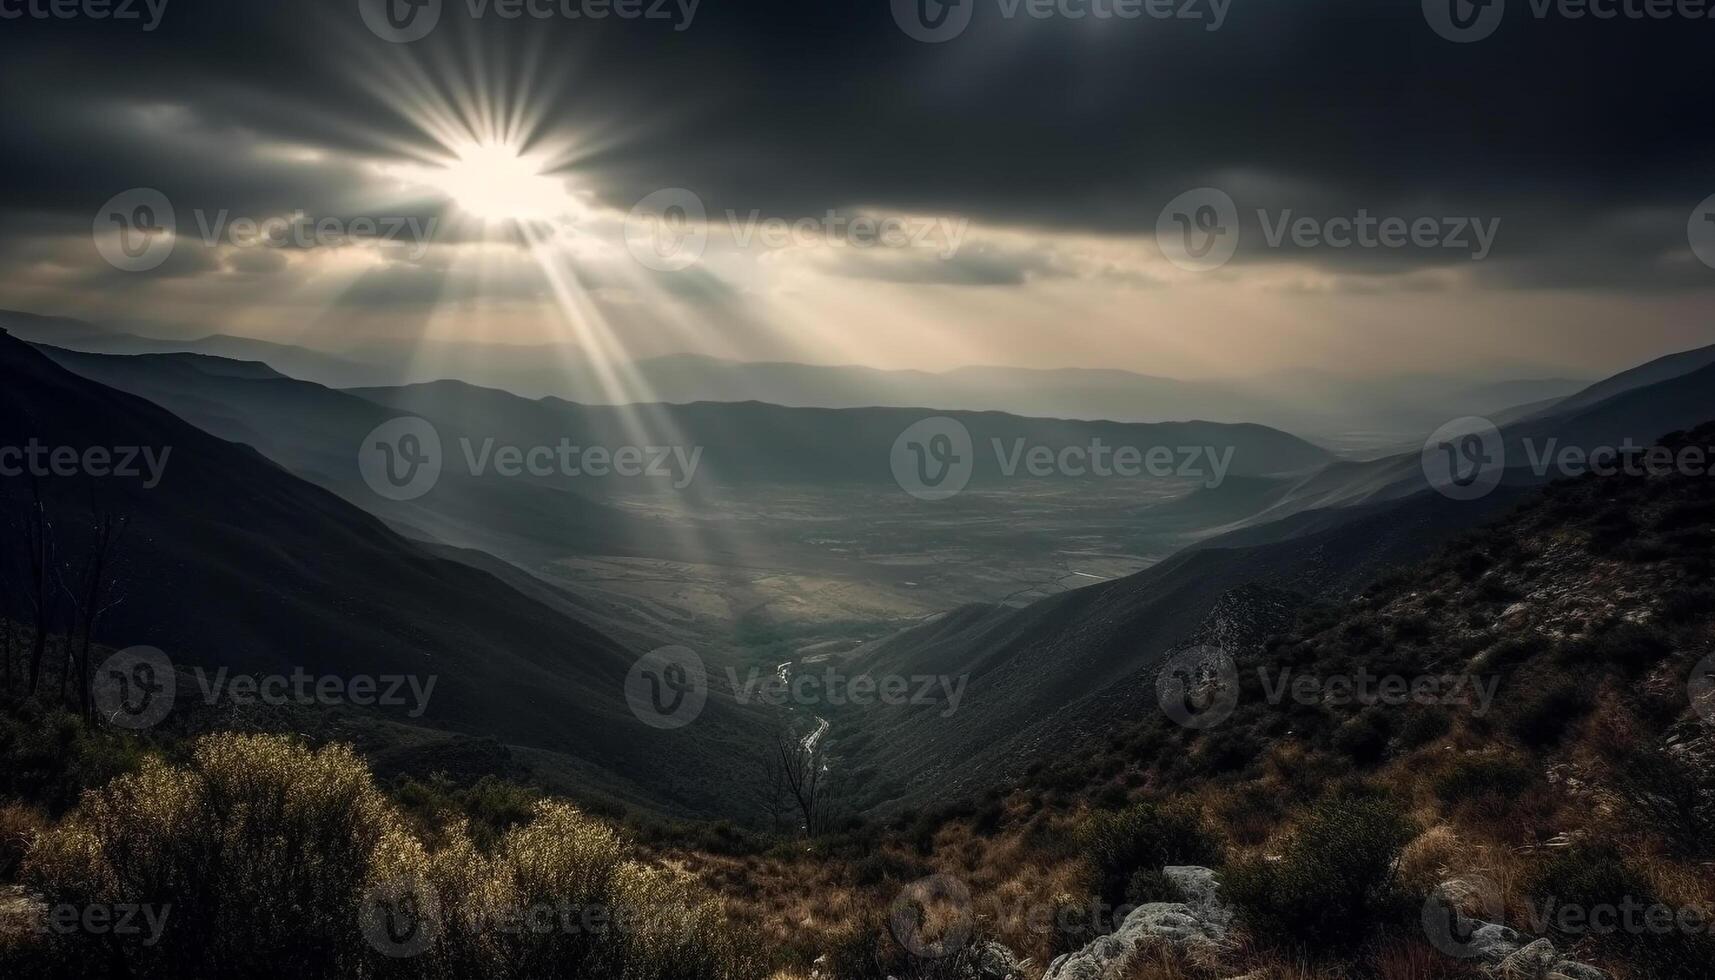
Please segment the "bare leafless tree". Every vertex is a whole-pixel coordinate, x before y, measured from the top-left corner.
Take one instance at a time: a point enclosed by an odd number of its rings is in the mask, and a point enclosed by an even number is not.
[[[13,559],[12,547],[15,527],[9,503],[10,495],[6,484],[0,484],[0,597],[9,597],[11,593],[11,567]],[[0,672],[0,682],[3,686],[0,691],[9,696],[14,688],[13,657],[12,653],[13,635],[16,631],[9,600],[0,604]]]
[[[56,597],[58,593],[54,586],[55,539],[53,525],[41,496],[39,484],[32,480],[30,502],[23,524],[27,586],[26,598],[31,608],[34,630],[29,665],[28,692],[32,697],[38,692],[43,658],[57,608]]]
[[[790,801],[797,809],[802,829],[806,835],[812,836],[818,832],[821,804],[821,764],[815,752],[806,748],[798,737],[789,728],[775,732],[773,754],[770,762]]]
[[[756,772],[752,789],[757,806],[767,818],[769,832],[779,833],[784,820],[794,807],[789,803],[785,774],[772,745]]]
[[[119,553],[119,546],[129,525],[129,518],[120,516],[102,507],[92,493],[88,537],[81,562],[67,570],[61,569],[60,587],[70,604],[74,618],[67,636],[66,673],[76,675],[79,711],[88,719],[93,720],[93,708],[90,696],[90,656],[95,632],[104,614],[124,601],[125,596],[114,573]]]

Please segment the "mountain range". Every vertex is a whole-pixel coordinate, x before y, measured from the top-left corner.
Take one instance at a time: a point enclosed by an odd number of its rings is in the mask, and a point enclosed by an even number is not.
[[[885,461],[896,433],[925,412],[942,411],[966,424],[977,441],[1010,433],[1057,446],[1080,441],[1223,442],[1240,448],[1232,482],[1172,496],[1136,510],[1136,520],[1202,528],[1186,548],[1137,572],[1028,603],[964,604],[882,637],[801,658],[874,673],[963,676],[969,682],[956,712],[912,705],[827,713],[826,754],[855,806],[894,808],[989,784],[1052,754],[1067,738],[1154,711],[1153,679],[1166,655],[1200,641],[1240,642],[1273,629],[1305,603],[1344,595],[1389,566],[1421,557],[1443,539],[1500,513],[1529,486],[1561,474],[1531,472],[1521,448],[1550,439],[1582,445],[1642,442],[1715,416],[1714,351],[1688,352],[1576,391],[1557,411],[1531,407],[1500,428],[1510,464],[1496,491],[1476,501],[1453,500],[1428,486],[1416,452],[1368,460],[1340,459],[1305,441],[1261,425],[1085,423],[940,409],[803,409],[752,403],[609,407],[519,396],[459,382],[338,390],[287,376],[274,365],[192,353],[116,356],[43,348],[0,337],[6,444],[173,447],[159,487],[85,479],[55,483],[52,503],[69,527],[94,508],[129,515],[138,530],[127,561],[153,573],[138,579],[104,628],[104,642],[160,646],[183,664],[239,670],[434,674],[439,680],[432,706],[419,718],[386,720],[450,754],[474,736],[488,736],[547,780],[665,812],[709,814],[740,812],[749,767],[779,721],[716,682],[695,738],[635,725],[621,694],[628,667],[642,649],[674,638],[672,616],[538,575],[527,554],[672,554],[686,545],[649,518],[657,490],[548,477],[507,481],[450,472],[421,501],[385,501],[363,485],[355,454],[367,431],[405,412],[430,420],[449,442],[495,438],[514,443],[679,439],[708,449],[709,474],[679,505],[719,524],[713,498],[793,484],[899,495]]]
[[[938,372],[776,362],[742,362],[689,353],[652,357],[616,368],[599,368],[560,347],[456,342],[370,342],[337,353],[222,334],[164,339],[70,319],[0,311],[0,323],[20,338],[93,353],[200,353],[233,359],[263,361],[290,376],[336,388],[391,387],[452,378],[533,398],[561,397],[586,404],[757,402],[803,408],[934,407],[945,410],[1000,412],[1029,417],[1150,422],[1199,420],[1236,423],[1263,421],[1342,450],[1372,451],[1416,440],[1450,416],[1497,413],[1530,403],[1552,403],[1585,387],[1587,380],[1561,377],[1456,376],[1427,373],[1364,378],[1323,370],[1295,370],[1248,378],[1184,380],[1109,369],[1051,369],[973,366]]]

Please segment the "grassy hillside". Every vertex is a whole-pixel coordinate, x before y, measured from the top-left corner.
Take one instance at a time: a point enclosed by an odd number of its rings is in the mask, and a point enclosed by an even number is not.
[[[1421,915],[1447,882],[1469,883],[1477,903],[1463,913],[1507,925],[1619,978],[1703,977],[1714,949],[1707,925],[1715,898],[1706,869],[1715,858],[1715,703],[1688,686],[1715,645],[1715,484],[1708,476],[1664,475],[1567,481],[1531,498],[1496,525],[1458,537],[1433,558],[1375,582],[1351,602],[1307,607],[1291,627],[1255,645],[1233,647],[1236,705],[1224,722],[1198,731],[1160,716],[1083,741],[1071,738],[1013,788],[820,842],[815,859],[703,857],[702,861],[784,945],[854,919],[914,878],[946,873],[967,884],[982,929],[1041,966],[1113,925],[1102,904],[1163,898],[1156,871],[1167,862],[1217,865],[1245,924],[1233,945],[1194,957],[1161,949],[1127,977],[1470,977],[1488,976],[1482,963],[1446,955],[1426,931]],[[1400,676],[1435,696],[1344,702],[1329,681]],[[1285,672],[1317,681],[1322,698],[1272,698]],[[1715,426],[1667,441],[1669,445],[1711,447]],[[1618,927],[1581,924],[1580,915],[1620,910]]]

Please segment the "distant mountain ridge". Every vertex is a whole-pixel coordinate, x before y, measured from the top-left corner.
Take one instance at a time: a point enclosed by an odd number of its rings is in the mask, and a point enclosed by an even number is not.
[[[489,550],[528,544],[574,552],[603,547],[620,547],[630,540],[628,518],[582,495],[564,493],[531,481],[486,481],[478,486],[455,467],[447,468],[430,501],[391,501],[377,496],[363,480],[357,460],[365,436],[398,414],[356,395],[273,373],[264,374],[224,359],[199,354],[105,355],[41,348],[55,362],[94,381],[147,398],[216,436],[251,446],[294,473],[397,525],[437,541]],[[450,452],[457,432],[446,431]]]
[[[468,431],[504,434],[508,438],[549,444],[562,437],[587,445],[626,445],[640,439],[706,448],[709,475],[731,485],[762,480],[893,482],[891,458],[897,438],[915,423],[930,416],[954,419],[969,432],[976,453],[972,478],[981,482],[1004,477],[994,446],[1046,446],[1057,452],[1069,446],[1087,447],[1099,439],[1105,447],[1232,448],[1232,473],[1250,476],[1304,471],[1326,463],[1332,454],[1305,440],[1262,424],[1202,422],[1123,423],[1022,417],[1007,413],[950,411],[926,407],[883,407],[856,409],[799,408],[752,401],[620,406],[589,405],[553,398],[532,401],[506,392],[448,380],[423,385],[354,389],[351,393],[397,410],[449,421]]]
[[[1497,447],[1505,466],[1497,478],[1509,485],[1537,484],[1572,474],[1560,472],[1552,456],[1568,446],[1586,452],[1627,445],[1648,446],[1665,433],[1692,428],[1715,416],[1715,346],[1651,365],[1643,375],[1631,370],[1587,390],[1599,400],[1583,396],[1527,413],[1513,413],[1508,421],[1499,421]],[[1366,461],[1337,461],[1289,486],[1278,485],[1257,491],[1257,509],[1244,523],[1253,525],[1283,520],[1306,511],[1401,499],[1427,487],[1420,449]]]
[[[605,372],[560,348],[469,343],[415,345],[393,342],[360,346],[337,354],[223,335],[186,339],[145,338],[77,321],[0,312],[0,321],[24,339],[94,353],[191,352],[266,362],[286,374],[332,387],[390,387],[448,379],[507,390],[529,398],[559,397],[585,404],[731,402],[754,401],[801,408],[922,407],[1061,419],[1163,422],[1197,419],[1226,423],[1265,422],[1339,448],[1379,448],[1422,436],[1454,411],[1494,412],[1574,394],[1588,381],[1556,378],[1476,379],[1437,375],[1404,375],[1365,380],[1322,371],[1297,371],[1254,378],[1182,380],[1106,368],[1026,368],[971,366],[939,372],[783,362],[739,362],[696,354],[658,355]],[[627,378],[622,389],[612,390],[614,377]]]

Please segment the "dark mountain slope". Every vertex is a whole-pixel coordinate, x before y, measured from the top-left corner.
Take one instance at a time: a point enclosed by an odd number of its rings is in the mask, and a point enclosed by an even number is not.
[[[1531,451],[1525,447],[1526,439],[1542,450],[1551,438],[1563,445],[1588,448],[1616,447],[1629,440],[1635,448],[1651,446],[1661,433],[1691,427],[1715,413],[1715,362],[1666,380],[1632,388],[1592,404],[1558,407],[1550,417],[1520,422],[1503,430],[1508,440],[1508,468],[1532,465]],[[1709,348],[1709,360],[1715,361],[1715,348]],[[1648,434],[1653,426],[1656,435]]]
[[[220,438],[249,445],[296,474],[416,535],[465,547],[517,555],[544,552],[556,555],[601,549],[621,551],[647,548],[643,535],[631,533],[631,519],[580,494],[574,488],[548,486],[537,480],[478,479],[455,463],[463,458],[457,444],[466,433],[435,418],[449,462],[433,491],[414,501],[392,501],[376,495],[362,480],[357,455],[366,435],[398,413],[365,399],[320,385],[257,371],[266,367],[193,354],[105,355],[43,347],[42,351],[62,366],[102,384],[144,397]]]
[[[1207,635],[1254,635],[1262,626],[1279,622],[1282,592],[1313,599],[1347,595],[1390,566],[1421,558],[1446,538],[1499,512],[1516,499],[1517,491],[1501,490],[1478,502],[1456,502],[1432,493],[1346,515],[1332,527],[1287,540],[1244,547],[1205,546],[1186,551],[1131,577],[1083,588],[1018,609],[991,607],[964,610],[854,652],[852,667],[876,673],[969,675],[969,685],[957,710],[948,717],[918,706],[834,716],[833,750],[853,766],[874,767],[877,774],[915,773],[912,779],[879,780],[874,801],[924,801],[939,793],[976,789],[1063,749],[1070,717],[1081,731],[1128,723],[1157,712],[1153,676],[1166,654]],[[1115,696],[1115,688],[1132,684],[1131,697]],[[1271,596],[1266,602],[1241,601],[1244,596]]]
[[[173,338],[143,336],[101,324],[74,319],[0,310],[0,328],[9,331],[16,339],[82,352],[112,355],[182,354],[263,363],[286,375],[334,386],[387,383],[399,378],[399,370],[358,362],[332,354],[293,345],[219,334]]]
[[[1587,408],[1617,395],[1684,376],[1715,364],[1715,344],[1664,356],[1598,382],[1578,392],[1537,411],[1536,417],[1565,414]]]
[[[1608,395],[1593,402],[1557,406],[1550,414],[1523,419],[1500,427],[1506,469],[1502,481],[1516,485],[1539,484],[1573,474],[1551,465],[1544,469],[1543,454],[1553,448],[1575,447],[1588,452],[1609,447],[1650,445],[1663,433],[1691,428],[1715,415],[1715,364],[1675,374],[1662,369],[1634,369],[1591,389]],[[1419,492],[1428,485],[1418,451],[1365,462],[1336,461],[1275,496],[1250,522],[1276,521],[1308,509],[1342,507],[1401,498]],[[1672,363],[1680,367],[1697,364],[1702,352],[1690,352]],[[1666,378],[1633,384],[1641,378],[1653,378],[1666,372]]]
[[[437,678],[427,711],[420,719],[388,718],[449,731],[479,733],[555,756],[591,790],[680,810],[711,812],[729,793],[750,736],[743,712],[716,698],[690,734],[661,732],[638,723],[626,705],[622,687],[635,652],[479,570],[431,555],[333,494],[302,481],[254,451],[207,434],[150,403],[67,372],[19,341],[0,334],[0,445],[170,448],[162,481],[152,490],[129,478],[56,477],[39,480],[67,552],[88,502],[133,519],[124,547],[123,603],[108,616],[98,640],[119,647],[149,643],[182,663],[288,675],[299,666],[312,675],[399,674]],[[25,479],[7,478],[5,505],[14,516],[29,498]]]

